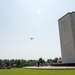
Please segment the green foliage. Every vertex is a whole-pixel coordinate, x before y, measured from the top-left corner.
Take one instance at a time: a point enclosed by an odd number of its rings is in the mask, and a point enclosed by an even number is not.
[[[26,66],[36,66],[36,60],[29,60],[27,61],[22,59],[20,60],[21,59],[16,60],[18,59],[14,60],[15,59],[9,60],[8,59],[2,60],[0,58],[0,69],[6,68],[10,69],[8,68],[20,68]]]
[[[49,59],[48,58],[47,63],[52,64],[53,63],[57,63],[58,58],[57,57],[53,59]]]
[[[58,58],[56,58],[52,60],[54,61],[52,62],[57,63]]]
[[[38,64],[38,68],[39,66],[43,66],[45,62],[46,61],[41,58],[40,57],[37,63]]]
[[[34,60],[27,60],[29,61],[25,62],[24,66],[36,66],[36,61]]]
[[[57,63],[58,58],[56,58],[52,60],[53,59],[48,59],[46,63],[45,60],[41,58],[38,59],[40,60],[28,60],[20,59],[22,60],[18,59],[14,59],[10,60],[9,59],[1,60],[0,58],[0,69],[4,69],[8,68],[6,69],[15,68],[20,68],[26,66],[39,66],[37,67],[47,65],[54,63]]]

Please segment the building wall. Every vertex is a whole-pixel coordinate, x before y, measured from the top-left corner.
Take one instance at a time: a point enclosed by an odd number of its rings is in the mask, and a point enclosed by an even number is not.
[[[67,14],[58,20],[59,26],[60,39],[61,47],[62,61],[64,63],[75,63],[75,38],[74,40],[75,36],[75,22],[74,24],[75,17],[75,13],[69,13]]]

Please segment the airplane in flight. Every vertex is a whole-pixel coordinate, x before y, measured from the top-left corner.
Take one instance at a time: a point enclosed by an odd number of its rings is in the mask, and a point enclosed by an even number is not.
[[[30,40],[33,40],[35,38],[30,38]]]

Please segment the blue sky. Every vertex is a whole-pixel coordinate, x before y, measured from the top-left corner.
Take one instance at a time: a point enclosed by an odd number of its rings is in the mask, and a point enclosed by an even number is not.
[[[0,0],[0,59],[27,59],[25,60],[34,59],[39,59],[41,57],[46,60],[47,59],[52,58],[52,59],[56,57],[61,57],[60,39],[59,37],[58,20],[60,18],[64,15],[69,12],[75,11],[75,1],[73,0]],[[31,37],[35,38],[32,40],[30,40]]]

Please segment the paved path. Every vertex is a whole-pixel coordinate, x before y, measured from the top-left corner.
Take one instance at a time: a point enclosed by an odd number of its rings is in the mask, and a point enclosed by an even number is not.
[[[65,69],[63,70],[68,69],[75,69],[75,66],[73,67],[61,66],[45,66],[41,67],[31,66],[27,66],[29,67],[25,67],[23,68],[32,69],[39,69],[43,70],[41,69],[50,70],[60,70]]]

